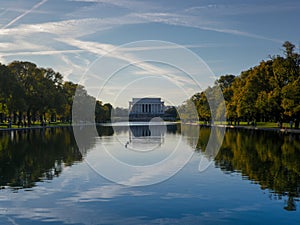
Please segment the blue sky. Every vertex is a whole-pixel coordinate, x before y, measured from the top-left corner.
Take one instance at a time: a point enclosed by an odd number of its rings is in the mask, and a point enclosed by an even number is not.
[[[202,59],[216,77],[225,74],[232,74],[239,75],[240,72],[256,65],[262,60],[267,60],[269,55],[282,54],[282,43],[287,40],[299,47],[300,41],[300,4],[298,0],[275,1],[267,0],[263,1],[253,0],[240,1],[210,0],[174,0],[153,0],[149,1],[137,0],[2,0],[0,7],[0,62],[6,64],[14,60],[32,61],[41,67],[50,67],[62,73],[66,79],[84,84],[93,75],[92,70],[96,70],[99,77],[93,81],[98,87],[98,98],[107,102],[126,107],[131,97],[162,96],[166,102],[177,105],[198,89],[189,87],[183,82],[177,91],[179,79],[175,77],[175,84],[171,78],[166,82],[149,76],[154,70],[163,77],[163,73],[177,73],[172,66],[164,66],[149,62],[138,67],[131,65],[125,68],[120,69],[117,76],[102,89],[103,84],[108,76],[104,67],[97,66],[98,59],[103,56],[107,57],[107,52],[114,51],[109,56],[113,65],[117,64],[119,60],[125,60],[128,64],[140,57],[143,51],[148,51],[150,47],[140,49],[135,45],[119,50],[118,46],[138,41],[149,40],[157,40],[174,43],[186,47]],[[160,43],[154,49],[164,48]],[[139,89],[143,91],[134,93]],[[142,77],[137,78],[138,73]]]

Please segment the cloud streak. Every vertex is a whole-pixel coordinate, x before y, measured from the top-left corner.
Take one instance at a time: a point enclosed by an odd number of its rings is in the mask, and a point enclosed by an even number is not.
[[[25,16],[29,14],[36,9],[48,1],[49,0],[42,0],[42,1],[36,4],[30,9],[26,11],[22,14],[17,17],[10,22],[3,26],[1,29],[5,29],[12,25],[21,19]]]
[[[148,23],[156,22],[171,25],[193,28],[227,34],[271,41],[273,42],[282,43],[282,40],[275,39],[248,32],[234,29],[226,28],[227,26],[223,22],[212,20],[207,16],[194,15],[187,13],[192,9],[186,9],[176,13],[162,12],[154,12],[154,10],[146,12],[138,12],[138,8],[147,8],[143,2],[143,7],[139,6],[140,3],[132,2],[126,5],[127,9],[129,7],[136,10],[128,14],[117,17],[97,18],[89,18],[68,20],[64,20],[57,22],[51,22],[39,24],[22,25],[14,29],[11,29],[5,32],[0,33],[10,35],[13,33],[24,34],[24,33],[31,34],[38,32],[44,32],[49,33],[63,37],[72,37],[78,38],[82,36],[96,33],[98,31],[110,29],[124,25]],[[1,29],[7,28],[32,11],[46,2],[48,0],[43,0],[32,8],[16,18]],[[113,4],[121,7],[125,7],[123,1],[89,0],[85,1],[79,0],[82,2],[91,2]]]
[[[72,15],[72,17],[65,16],[58,20],[41,23],[37,19],[35,23],[29,24],[24,24],[18,25],[20,20],[31,12],[36,12],[38,8],[47,2],[50,8],[53,8],[52,1],[42,0],[28,10],[20,11],[20,15],[0,28],[0,54],[1,60],[5,62],[6,58],[11,60],[12,56],[31,59],[30,56],[55,56],[56,62],[60,61],[62,65],[58,68],[65,68],[64,71],[67,71],[67,77],[73,73],[80,74],[87,68],[89,63],[96,57],[104,55],[136,65],[144,75],[148,73],[155,76],[165,74],[171,79],[175,78],[175,82],[187,82],[187,80],[182,78],[176,77],[166,68],[161,68],[150,63],[143,62],[139,62],[137,55],[144,51],[157,51],[171,49],[177,47],[163,46],[120,47],[116,52],[116,45],[102,43],[102,30],[106,36],[106,31],[114,31],[118,28],[130,25],[143,25],[143,30],[149,23],[156,23],[184,28],[194,28],[205,31],[211,31],[210,35],[225,34],[253,39],[270,41],[274,43],[282,43],[282,40],[261,35],[246,30],[232,29],[231,21],[226,20],[226,16],[230,15],[236,11],[235,9],[243,8],[246,13],[254,13],[255,8],[255,4],[242,4],[222,5],[217,4],[211,5],[189,4],[182,3],[182,7],[172,6],[166,7],[162,7],[164,3],[157,1],[148,2],[121,0],[62,0],[62,4],[69,5],[71,10],[66,12],[67,15]],[[191,48],[211,48],[224,47],[224,44],[212,43],[202,44],[191,44],[185,43],[184,47]],[[284,10],[292,10],[294,4],[290,2],[285,4]],[[82,57],[82,61],[86,60],[88,63],[81,63],[74,60],[75,56]],[[98,10],[104,13],[106,9],[113,10],[109,13],[99,16]],[[259,10],[281,10],[274,6],[269,9],[265,7]],[[213,14],[220,11],[224,12],[220,14]],[[122,42],[122,36],[118,40]],[[85,53],[90,54],[87,58]],[[35,60],[37,57],[31,57]]]
[[[4,29],[0,30],[1,34],[5,36],[11,36],[15,35],[26,36],[33,35],[37,33],[48,33],[60,37],[67,37],[78,38],[86,35],[93,34],[99,31],[105,30],[124,25],[137,24],[145,22],[129,14],[121,17],[105,18],[107,19],[97,18],[88,18],[80,19],[64,20],[57,22],[51,22],[35,24],[31,24],[21,25],[15,28],[8,29]]]
[[[282,11],[289,12],[294,11],[300,7],[300,3],[298,2],[292,2],[284,1],[286,2],[281,2],[270,4],[261,3],[259,4],[249,4],[245,3],[233,4],[210,4],[190,7],[185,9],[184,12],[195,15],[202,13],[211,14],[215,14],[219,16],[244,15],[256,15],[261,13],[265,14],[267,13],[271,13],[284,12]]]
[[[0,54],[2,57],[13,56],[23,56],[28,55],[26,56],[33,55],[53,55],[70,54],[81,53],[85,51],[81,50],[47,50],[43,51],[31,51],[25,52],[27,51],[16,52],[12,52],[8,53]]]
[[[81,41],[74,39],[68,38],[70,39],[58,39],[65,43],[86,51],[102,56],[109,57],[114,59],[123,61],[127,63],[127,65],[133,65],[138,68],[148,73],[148,75],[155,76],[164,76],[169,79],[170,79],[178,85],[181,86],[185,84],[195,85],[194,81],[188,78],[181,76],[175,75],[174,72],[162,67],[153,65],[152,63],[147,62],[142,58],[135,54],[134,55],[127,52],[134,51],[138,50],[142,52],[145,51],[149,51],[152,47],[157,50],[160,49],[162,50],[167,49],[176,49],[173,45],[157,46],[153,46],[139,47],[135,48],[135,46],[131,47],[127,47],[123,48],[123,47],[117,48],[119,47],[109,44],[101,44],[94,42]],[[183,48],[182,46],[178,46],[177,48]]]
[[[219,28],[217,27],[218,23],[211,21],[199,21],[199,18],[195,16],[189,16],[177,14],[165,13],[146,13],[142,14],[136,14],[137,16],[149,21],[150,22],[157,22],[171,25],[187,27],[193,28],[197,28],[203,30],[212,31],[220,33],[224,33],[234,35],[248,37],[258,39],[266,40],[274,42],[280,43],[284,42],[281,40],[275,39],[247,32],[234,29],[223,28]]]
[[[158,5],[153,2],[148,2],[132,0],[70,0],[68,1],[77,2],[83,2],[92,3],[105,4],[112,5],[121,8],[129,9],[129,10],[137,12],[138,11],[158,10],[160,9],[159,5]]]

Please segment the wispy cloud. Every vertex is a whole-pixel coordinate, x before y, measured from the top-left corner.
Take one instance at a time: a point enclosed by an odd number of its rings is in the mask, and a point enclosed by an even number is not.
[[[256,15],[262,13],[273,13],[282,12],[286,11],[286,12],[298,10],[300,6],[300,2],[292,1],[293,2],[285,1],[283,2],[272,2],[272,4],[268,4],[264,2],[259,2],[255,4],[243,3],[229,4],[209,4],[197,6],[190,7],[185,9],[184,12],[195,15],[204,14],[202,13],[218,15],[219,17],[223,16],[234,15]]]
[[[62,38],[71,38],[78,39],[83,36],[95,34],[96,32],[115,28],[123,25],[149,23],[154,22],[185,27],[192,28],[196,28],[209,31],[247,37],[251,38],[267,40],[280,43],[283,41],[244,31],[227,28],[228,26],[222,22],[209,19],[202,16],[189,15],[185,10],[177,13],[159,12],[152,12],[146,7],[150,12],[135,12],[120,16],[103,18],[90,18],[66,20],[55,22],[41,23],[21,25],[17,27],[9,29],[2,29],[0,32],[4,37],[11,37],[18,36],[19,40],[23,36],[27,37],[39,33],[45,33]],[[46,2],[45,0],[37,4],[31,9],[27,11],[3,27],[3,28],[7,28],[30,12]],[[108,3],[123,6],[125,2],[121,1],[87,0],[81,0],[79,1],[102,3]],[[133,1],[129,5],[133,8],[140,8],[139,3]]]
[[[225,15],[249,13],[256,14],[254,13],[280,10],[294,10],[300,3],[287,3],[271,7],[265,4],[260,7],[248,4],[233,4],[229,5],[211,4],[183,9],[174,13],[170,13],[167,9],[161,10],[157,6],[155,11],[152,3],[145,6],[145,2],[141,3],[134,1],[126,2],[128,1],[115,0],[111,1],[107,0],[74,0],[76,1],[80,1],[112,4],[121,7],[133,9],[132,17],[136,17],[145,20],[142,22],[154,22],[193,28],[221,33],[224,33],[233,35],[265,40],[280,43],[282,43],[282,40],[277,39],[241,30],[230,28],[230,24],[226,23],[222,17],[215,19],[210,15]],[[206,14],[201,13],[197,10],[205,10]]]
[[[188,8],[178,11],[175,13],[168,12],[168,9],[161,10],[156,4],[136,1],[108,0],[70,0],[72,1],[85,2],[102,3],[109,4],[124,8],[131,8],[131,13],[119,17],[107,18],[102,18],[101,21],[95,22],[93,19],[62,21],[67,26],[66,30],[71,31],[71,34],[75,35],[72,28],[71,24],[76,24],[77,27],[85,26],[93,29],[85,29],[85,31],[79,30],[85,34],[90,34],[96,32],[95,27],[101,30],[108,29],[118,26],[131,24],[148,23],[154,22],[186,27],[194,28],[228,34],[258,39],[266,40],[274,42],[282,43],[282,40],[274,39],[261,35],[245,31],[235,29],[231,29],[229,24],[224,22],[222,18],[214,19],[209,14],[197,13],[190,13],[199,10],[218,10],[222,9],[223,14],[239,11],[235,8],[245,8],[249,11],[254,8],[249,5],[245,6],[243,5],[232,5],[228,6],[212,4],[204,6],[197,6]],[[292,5],[290,4],[284,8],[292,9]],[[264,7],[265,10],[271,9],[268,7]],[[57,30],[56,33],[62,33]],[[212,13],[215,15],[219,13]]]
[[[282,43],[282,40],[275,39],[252,33],[234,29],[225,28],[226,26],[225,24],[220,27],[221,24],[217,24],[219,23],[217,22],[206,20],[201,20],[196,16],[191,15],[191,16],[177,14],[167,13],[146,13],[142,14],[137,14],[137,16],[149,21],[150,22],[158,22],[167,24],[172,25],[188,27],[193,28],[197,28],[203,30],[212,31],[220,33],[233,34],[231,35],[243,36],[258,39],[266,40],[274,42]]]
[[[166,7],[162,7],[163,3],[157,1],[153,2],[143,1],[115,0],[73,0],[65,1],[64,4],[76,4],[80,2],[79,7],[70,7],[77,12],[84,8],[85,18],[80,18],[72,11],[66,13],[73,16],[71,20],[68,16],[54,22],[39,23],[38,20],[31,24],[12,25],[20,22],[22,18],[31,13],[36,12],[39,7],[46,3],[52,5],[52,1],[43,0],[34,5],[28,10],[20,11],[22,14],[5,24],[0,31],[0,56],[3,61],[6,57],[19,56],[26,56],[47,55],[51,56],[55,55],[67,65],[79,71],[78,63],[71,62],[74,61],[66,54],[79,54],[90,53],[96,56],[111,54],[110,52],[116,53],[109,56],[132,63],[135,63],[139,61],[138,57],[135,57],[136,53],[144,51],[155,51],[173,47],[160,46],[121,48],[116,51],[112,51],[117,47],[112,44],[101,43],[101,39],[91,39],[97,41],[82,41],[88,37],[98,36],[100,31],[112,30],[121,26],[153,23],[157,23],[192,28],[219,33],[256,39],[271,41],[277,43],[282,43],[282,40],[238,29],[233,29],[229,20],[222,20],[226,14],[233,12],[238,8],[251,11],[254,5],[233,4],[229,6],[216,4],[200,5],[196,3],[193,7],[189,4],[184,7],[173,10],[175,6]],[[88,10],[93,8],[93,5],[105,10],[107,6],[118,9],[123,7],[122,13],[117,13],[112,15],[100,16],[95,12],[90,15]],[[171,74],[167,70],[152,65],[148,63],[138,63],[138,68],[154,75],[163,74]],[[191,48],[201,48],[220,47],[214,43],[188,45],[187,43],[184,47]],[[292,4],[291,1],[282,8],[289,10],[298,3]],[[218,9],[223,12],[222,16],[213,16]],[[185,81],[178,77],[174,79],[180,83]],[[175,78],[170,75],[170,80]],[[71,68],[67,74],[71,74]],[[83,4],[85,3],[93,3],[95,4]],[[263,10],[268,10],[266,6]],[[35,36],[36,40],[32,41]]]
[[[123,17],[111,18],[101,19],[103,18],[89,18],[81,19],[65,20],[56,22],[52,22],[32,24],[21,25],[15,28],[8,29],[4,29],[0,30],[0,34],[7,36],[19,35],[24,36],[33,35],[37,33],[47,33],[52,34],[56,36],[63,37],[67,37],[78,38],[86,35],[95,33],[102,30],[111,29],[115,27],[123,25],[136,24],[145,22],[129,14]]]
[[[103,186],[90,189],[84,192],[77,193],[77,195],[68,198],[62,199],[62,202],[88,202],[103,201],[115,198],[122,196],[145,196],[153,194],[152,192],[148,192],[136,191],[130,189],[130,188],[116,184],[110,184],[106,185],[103,185]]]
[[[42,5],[48,1],[49,0],[42,0],[42,1],[36,4],[30,9],[26,11],[22,14],[17,17],[2,27],[1,29],[5,29],[12,25],[21,19],[25,16],[27,15]]]
[[[275,42],[279,43],[283,43],[283,41],[281,40],[268,37],[260,35],[247,32],[233,29],[219,28],[209,27],[203,26],[199,26],[199,28],[204,30],[213,31],[217,32],[230,34],[239,36],[243,36],[251,38],[260,39]],[[198,27],[197,25],[196,27]]]
[[[31,51],[25,52],[27,51],[16,52],[12,52],[8,53],[0,54],[2,57],[12,56],[16,56],[23,55],[21,56],[40,55],[49,55],[47,56],[54,55],[68,54],[70,53],[72,54],[77,53],[81,53],[85,51],[81,50],[47,50],[43,51]]]
[[[79,2],[84,2],[104,4],[112,5],[117,7],[129,9],[136,12],[139,11],[157,10],[161,7],[153,1],[154,2],[150,2],[131,0],[70,0],[68,1]]]
[[[121,51],[133,52],[138,51],[148,51],[165,50],[171,49],[188,48],[192,49],[197,48],[215,48],[224,46],[224,44],[206,43],[202,44],[197,44],[193,45],[189,44],[185,45],[180,45],[176,46],[176,45],[171,46],[167,45],[156,46],[140,47],[129,48],[123,47],[120,48]]]
[[[181,96],[180,100],[177,96],[177,100],[181,102],[193,94],[210,85],[214,82],[214,78],[208,77],[212,74],[202,62],[190,55],[189,51],[180,46],[176,46],[165,43],[165,45],[152,41],[146,42],[142,44],[138,42],[123,46],[119,47],[111,44],[106,44],[93,42],[81,41],[69,38],[67,39],[58,39],[62,42],[82,50],[95,54],[101,61],[95,60],[83,74],[86,74],[82,77],[81,84],[85,86],[89,93],[97,98],[102,85],[101,84],[105,85],[105,89],[101,93],[101,99],[108,101],[112,99],[122,88],[126,88],[126,94],[130,95],[130,84],[140,79],[148,79],[161,78],[165,79],[156,82],[170,82]],[[169,90],[165,90],[162,86],[161,88],[151,88],[148,82],[147,87],[142,87],[140,92],[135,87],[133,95],[151,95],[155,89],[157,94],[166,95],[165,98],[173,99],[172,95],[175,95]],[[122,78],[113,83],[105,83],[109,80],[110,82],[118,71],[116,71],[116,67],[122,69],[128,66],[132,67],[139,71],[144,71],[144,73],[135,73],[130,70],[129,75],[124,74]],[[162,55],[168,54],[170,60],[173,55],[184,53],[185,60],[178,64],[178,68],[173,66],[172,61],[165,61],[166,59],[159,57],[160,51]],[[152,46],[155,50],[156,60],[147,57]],[[167,67],[159,64],[167,63]],[[193,78],[199,77],[198,82]],[[146,84],[147,82],[144,81],[141,83]],[[178,104],[175,99],[174,104]],[[170,50],[173,52],[165,52]],[[103,62],[102,56],[105,58]]]

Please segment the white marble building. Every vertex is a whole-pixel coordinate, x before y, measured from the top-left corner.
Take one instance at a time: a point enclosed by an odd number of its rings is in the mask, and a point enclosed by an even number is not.
[[[129,102],[129,113],[131,117],[152,117],[164,115],[165,108],[164,103],[161,99],[162,98],[133,98],[132,101]]]

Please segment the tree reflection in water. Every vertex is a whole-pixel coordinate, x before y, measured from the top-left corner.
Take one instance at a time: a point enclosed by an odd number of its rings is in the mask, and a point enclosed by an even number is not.
[[[236,172],[241,173],[244,179],[248,179],[260,185],[261,189],[269,189],[271,198],[280,199],[284,196],[287,197],[285,209],[291,211],[296,209],[295,201],[298,201],[300,190],[300,136],[293,134],[286,134],[268,131],[230,130],[232,129],[226,131],[222,146],[218,154],[215,159],[215,166],[226,172]],[[199,151],[205,151],[205,147],[210,134],[210,128],[201,128],[196,150]]]
[[[82,160],[82,156],[78,149],[72,133],[72,128],[52,128],[50,129],[18,131],[12,131],[9,133],[0,133],[0,187],[9,186],[15,188],[26,188],[33,187],[37,181],[48,179],[52,179],[60,174],[64,166],[70,166],[75,162]]]
[[[262,189],[268,189],[270,193],[271,198],[276,199],[286,198],[286,205],[283,209],[290,210],[296,210],[296,206],[295,201],[299,200],[300,186],[300,135],[290,135],[267,131],[260,131],[238,130],[230,129],[226,131],[222,146],[215,159],[215,166],[228,173],[241,173],[244,179],[247,179],[259,184]],[[93,147],[95,143],[95,138],[92,134],[91,130],[88,126],[81,129],[85,129],[82,138],[87,141],[81,143],[80,149],[83,150],[81,155],[73,135],[72,128],[66,128],[22,131],[16,131],[9,133],[0,133],[0,187],[9,186],[15,188],[26,188],[33,187],[37,181],[48,179],[52,179],[60,174],[64,166],[70,166],[76,162],[81,161],[89,149]],[[171,135],[177,133],[184,135],[191,146],[205,155],[205,149],[211,132],[211,128],[183,125],[167,127],[167,134]],[[115,130],[109,126],[105,127],[97,127],[98,136],[108,136],[128,133],[128,127],[122,127]],[[200,128],[199,137],[194,137],[195,131]]]

